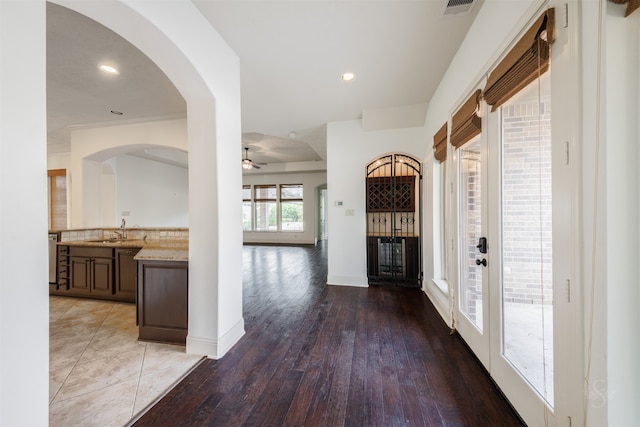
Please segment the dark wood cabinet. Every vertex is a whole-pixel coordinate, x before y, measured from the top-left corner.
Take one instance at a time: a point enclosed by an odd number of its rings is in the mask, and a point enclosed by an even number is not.
[[[91,258],[89,274],[91,290],[91,295],[111,296],[114,283],[114,258]]]
[[[119,300],[131,302],[135,302],[136,298],[137,284],[137,262],[134,257],[140,249],[140,248],[115,249],[115,267],[116,274],[114,288],[114,297]]]
[[[140,248],[121,248],[88,246],[58,245],[58,283],[50,286],[50,294],[113,300],[128,302],[135,302],[136,298],[137,268],[137,262],[134,258]]]
[[[69,291],[74,294],[89,294],[91,290],[89,282],[89,266],[90,258],[82,256],[69,256],[69,268],[70,272],[69,283]]]
[[[185,345],[188,328],[188,262],[176,261],[163,261],[145,260],[138,262],[138,313],[139,339],[153,341],[181,344]]]
[[[69,283],[69,292],[74,295],[90,295],[93,297],[109,297],[112,293],[114,278],[114,260],[112,248],[80,247],[72,246],[69,250],[69,268],[70,272]]]

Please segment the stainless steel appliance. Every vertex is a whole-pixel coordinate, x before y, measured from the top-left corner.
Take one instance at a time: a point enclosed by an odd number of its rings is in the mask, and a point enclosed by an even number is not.
[[[53,284],[57,283],[57,251],[58,233],[49,233],[48,236],[49,265],[49,284]]]

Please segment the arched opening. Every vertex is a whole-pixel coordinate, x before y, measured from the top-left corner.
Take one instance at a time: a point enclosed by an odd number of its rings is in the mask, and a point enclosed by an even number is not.
[[[221,357],[244,333],[242,314],[241,260],[242,240],[241,230],[227,225],[241,216],[241,207],[236,201],[237,190],[241,185],[241,172],[229,158],[237,158],[241,132],[240,120],[239,65],[237,57],[195,7],[189,3],[177,3],[167,8],[159,8],[149,3],[131,5],[116,0],[98,3],[88,2],[60,1],[55,2],[96,20],[132,43],[157,64],[187,101],[188,111],[187,123],[189,163],[189,332],[187,340],[187,352],[207,355],[216,358]],[[218,250],[223,241],[225,250]],[[216,57],[215,64],[211,60],[212,55]]]
[[[141,144],[106,149],[84,157],[82,162],[93,162],[100,166],[99,168],[83,168],[83,194],[96,195],[93,205],[87,203],[87,197],[81,197],[84,205],[83,214],[86,221],[92,220],[100,227],[116,226],[120,224],[121,219],[125,218],[128,223],[146,227],[188,227],[189,210],[188,201],[189,186],[188,181],[188,152],[179,148]],[[89,174],[96,175],[90,180]]]

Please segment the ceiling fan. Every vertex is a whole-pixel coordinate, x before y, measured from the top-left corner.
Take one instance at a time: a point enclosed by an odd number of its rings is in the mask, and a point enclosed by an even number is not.
[[[242,168],[248,170],[254,168],[259,169],[261,168],[250,159],[248,157],[248,153],[249,147],[244,147],[245,151],[245,156],[243,160],[242,161]]]

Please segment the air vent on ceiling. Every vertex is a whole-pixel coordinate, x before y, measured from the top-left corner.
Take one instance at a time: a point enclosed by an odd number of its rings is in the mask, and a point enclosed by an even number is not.
[[[477,1],[478,0],[446,0],[444,9],[443,13],[445,16],[450,15],[457,15],[466,14],[470,12]]]

